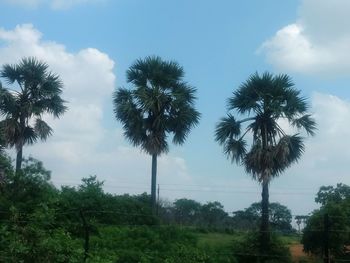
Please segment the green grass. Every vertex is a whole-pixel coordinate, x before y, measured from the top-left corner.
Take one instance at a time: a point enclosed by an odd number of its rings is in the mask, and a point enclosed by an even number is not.
[[[281,235],[280,238],[284,244],[288,245],[299,244],[300,244],[301,238],[300,236],[296,235]]]
[[[204,248],[222,249],[223,248],[229,249],[232,246],[233,242],[238,240],[242,237],[241,236],[236,234],[214,233],[195,233],[198,239],[198,246]]]

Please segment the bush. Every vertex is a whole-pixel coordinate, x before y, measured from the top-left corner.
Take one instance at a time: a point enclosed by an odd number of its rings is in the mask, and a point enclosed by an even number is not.
[[[204,263],[236,263],[236,261],[232,260],[226,255],[224,256],[216,251],[203,249],[198,247],[196,237],[188,230],[175,227],[164,226],[150,227],[143,226],[141,227],[105,227],[100,229],[99,236],[93,236],[91,240],[91,262],[98,262],[94,260],[100,258],[101,262],[109,262],[110,257],[114,257],[113,263]],[[102,257],[106,260],[102,261]]]
[[[275,235],[271,235],[270,247],[269,250],[264,253],[264,255],[259,255],[261,254],[259,250],[260,247],[259,236],[261,234],[253,232],[255,233],[250,233],[243,237],[241,241],[236,242],[233,247],[233,254],[237,259],[239,263],[255,263],[259,262],[268,263],[292,263],[291,256],[289,249],[279,237]]]

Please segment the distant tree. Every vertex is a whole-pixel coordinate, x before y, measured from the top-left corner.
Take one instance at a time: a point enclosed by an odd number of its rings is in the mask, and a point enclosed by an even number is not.
[[[280,120],[284,120],[292,126],[298,129],[304,129],[309,135],[314,135],[316,125],[311,115],[307,113],[308,107],[305,98],[300,96],[300,91],[296,89],[289,76],[285,75],[280,75],[274,76],[269,73],[265,73],[261,76],[258,73],[254,74],[236,90],[228,101],[228,111],[235,111],[244,117],[239,121],[230,113],[225,117],[220,120],[216,127],[215,137],[217,142],[224,147],[224,152],[232,162],[236,162],[243,165],[248,173],[262,185],[262,217],[260,231],[261,237],[260,244],[262,253],[268,249],[270,237],[269,232],[269,184],[272,179],[278,176],[287,168],[294,163],[299,160],[304,150],[303,138],[298,134],[287,135],[279,123]],[[252,134],[252,141],[248,144],[245,138],[247,134]],[[248,145],[251,145],[250,150],[247,150]]]
[[[44,114],[51,114],[55,117],[61,116],[67,109],[64,102],[60,96],[62,92],[63,84],[58,75],[56,75],[48,71],[48,64],[37,60],[36,58],[31,57],[29,58],[24,58],[16,65],[5,64],[0,71],[0,77],[4,78],[7,84],[13,84],[13,89],[6,89],[1,86],[0,99],[0,114],[5,118],[0,124],[3,132],[6,145],[10,147],[15,147],[17,152],[16,165],[16,172],[21,169],[23,150],[23,145],[35,143],[38,139],[45,140],[52,134],[52,129],[42,118]]]
[[[296,215],[295,217],[296,223],[298,226],[298,231],[300,234],[301,230],[301,227],[306,224],[306,222],[309,217],[310,216],[304,215]]]
[[[349,186],[342,184],[337,184],[335,187],[331,186],[322,186],[318,192],[315,201],[321,204],[320,209],[314,211],[306,221],[306,225],[303,230],[302,242],[304,246],[305,251],[318,255],[324,255],[325,223],[325,216],[327,213],[328,219],[328,224],[329,233],[328,231],[330,251],[331,256],[343,261],[347,261],[350,260],[349,248],[350,244],[350,238],[349,234],[350,226],[350,197]]]
[[[338,203],[346,199],[350,200],[350,186],[340,183],[335,186],[337,187],[329,186],[324,186],[320,187],[320,188],[315,199],[316,202],[322,205],[324,205],[329,202],[333,202]]]
[[[197,201],[184,198],[180,199],[177,199],[174,203],[173,209],[174,209],[175,216],[176,220],[178,223],[187,224],[194,224],[199,221],[198,220],[200,217],[201,208],[201,204]]]
[[[275,203],[270,203],[269,208],[269,220],[271,227],[275,230],[287,232],[292,230],[292,224],[291,226],[292,218],[291,211],[285,206],[277,202],[273,202]],[[261,203],[254,203],[243,211],[238,211],[234,212],[233,220],[240,226],[244,228],[251,229],[255,229],[258,225],[261,220]]]
[[[203,205],[202,206],[201,211],[202,219],[204,224],[210,227],[214,227],[218,226],[223,225],[223,223],[228,216],[228,215],[224,210],[224,209],[223,205],[219,202],[215,201],[216,202],[209,202]]]
[[[246,210],[242,210],[234,211],[232,217],[232,225],[234,229],[245,230],[245,231],[252,230],[256,230],[258,226],[258,223],[260,218],[255,215],[248,212]]]
[[[138,146],[152,157],[151,203],[154,214],[156,210],[156,189],[157,157],[164,153],[168,152],[169,146],[167,139],[169,135],[173,135],[172,143],[180,145],[184,143],[192,127],[199,123],[200,113],[194,107],[196,89],[190,86],[183,80],[184,72],[183,68],[173,61],[164,61],[159,57],[147,57],[144,59],[139,59],[131,66],[127,72],[127,81],[133,85],[133,89],[120,88],[115,91],[113,98],[115,116],[123,125],[125,137],[135,146]]]
[[[320,208],[319,210],[314,211],[307,221],[305,228],[303,230],[302,243],[306,252],[314,254],[314,255],[323,256],[324,254],[325,231],[324,218],[325,214],[328,214],[329,220],[329,241],[330,255],[340,260],[350,260],[347,249],[350,244],[349,232],[350,226],[349,222],[350,214],[350,202],[340,204],[332,203],[328,203]]]

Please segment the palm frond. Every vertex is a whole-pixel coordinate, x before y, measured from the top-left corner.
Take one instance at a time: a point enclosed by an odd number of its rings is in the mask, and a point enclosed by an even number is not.
[[[67,111],[66,101],[62,99],[59,95],[53,95],[53,96],[45,98],[40,99],[34,102],[32,106],[32,108],[33,114],[37,115],[37,116],[42,114],[45,112],[52,114],[55,118],[58,118]]]
[[[302,137],[301,137],[297,134],[291,136],[287,135],[281,138],[278,143],[275,147],[274,152],[276,161],[275,162],[275,166],[274,170],[275,170],[274,174],[279,174],[294,163],[298,161],[301,157],[305,149],[305,148]]]
[[[247,173],[251,174],[253,178],[261,182],[269,176],[273,175],[275,161],[274,156],[275,158],[274,152],[272,147],[263,148],[262,144],[255,144],[250,150],[244,157],[244,165]]]
[[[15,96],[9,92],[9,91],[4,88],[1,88],[0,91],[0,115],[4,117],[9,116],[14,116],[18,110],[18,104]]]
[[[317,129],[316,123],[315,121],[310,114],[306,114],[302,116],[293,120],[291,124],[299,129],[305,129],[308,135],[314,136]]]
[[[49,97],[60,95],[62,92],[63,87],[63,83],[59,76],[52,73],[48,73],[46,77],[41,84],[40,90],[37,92],[40,92],[40,95],[44,97],[44,98]]]
[[[195,101],[198,98],[195,96],[196,90],[194,87],[192,87],[186,83],[182,82],[179,83],[176,83],[176,85],[174,85],[171,95],[173,98],[173,102],[181,104],[184,103],[192,105]]]
[[[39,118],[38,117],[35,121],[34,130],[37,135],[41,140],[45,140],[51,135],[53,131],[52,129],[46,122]]]
[[[22,137],[24,144],[29,144],[29,145],[33,144],[37,141],[39,137],[34,128],[30,126],[26,126],[23,131]],[[15,148],[19,149],[20,146],[19,145]]]
[[[172,133],[174,134],[173,139],[173,143],[176,144],[180,145],[184,143],[191,129],[196,126],[199,122],[200,117],[200,113],[197,110],[190,106],[186,105],[184,105],[184,106],[178,109],[177,112],[170,115],[167,121],[167,128],[166,126],[167,131]]]
[[[3,65],[2,69],[0,72],[0,77],[4,78],[7,83],[8,84],[12,84],[16,81],[20,79],[19,78],[18,66],[16,65],[4,64],[6,65]]]
[[[151,131],[142,141],[142,147],[141,147],[146,153],[151,154],[155,154],[159,155],[163,153],[167,153],[169,150],[169,146],[167,140],[167,136],[165,132],[153,132]]]
[[[229,113],[226,117],[222,118],[221,118],[220,122],[216,125],[215,136],[215,140],[220,143],[218,144],[223,144],[228,140],[238,137],[241,133],[241,123],[237,121],[236,120],[234,116],[230,114]]]
[[[224,153],[231,161],[232,162],[236,162],[237,164],[241,164],[246,154],[246,148],[247,144],[245,140],[241,139],[235,140],[237,139],[230,139],[224,143]]]
[[[18,79],[22,82],[26,82],[26,86],[27,85],[34,89],[38,87],[37,83],[43,83],[47,77],[48,73],[47,71],[48,69],[48,64],[42,61],[38,60],[34,57],[24,57],[20,62],[17,67],[18,71]]]
[[[21,129],[19,122],[16,119],[12,118],[6,118],[0,122],[0,125],[1,129],[3,132],[7,147],[13,147],[17,144],[21,137],[22,132]]]
[[[261,106],[259,103],[260,97],[259,90],[259,86],[260,78],[257,72],[255,74],[250,76],[248,80],[245,82],[234,92],[232,97],[228,99],[228,110],[235,110],[241,114],[248,114],[254,111],[256,112],[260,110]]]
[[[165,88],[170,83],[176,82],[181,80],[184,74],[183,69],[176,62],[172,61],[163,61],[160,57],[156,56],[149,56],[144,59],[139,59],[131,66],[127,72],[127,81],[133,84],[137,87],[145,87],[149,84],[154,87],[158,87]]]

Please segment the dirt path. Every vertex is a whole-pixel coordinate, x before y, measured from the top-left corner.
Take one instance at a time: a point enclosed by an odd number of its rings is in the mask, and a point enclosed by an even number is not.
[[[303,245],[301,244],[294,244],[290,245],[290,251],[294,262],[298,262],[298,260],[307,258],[311,258],[310,256],[303,251]]]

